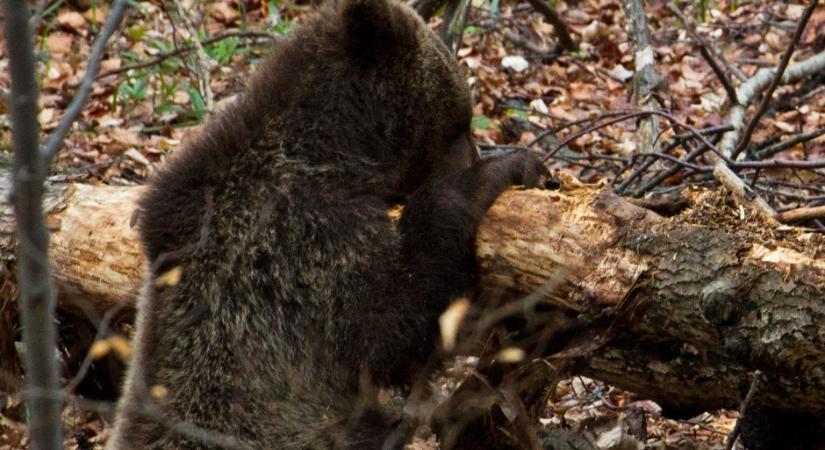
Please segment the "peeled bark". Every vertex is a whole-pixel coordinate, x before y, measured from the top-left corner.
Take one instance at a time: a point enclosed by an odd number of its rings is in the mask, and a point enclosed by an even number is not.
[[[751,371],[761,369],[768,379],[760,396],[780,407],[825,414],[825,291],[825,239],[799,229],[762,223],[756,214],[727,206],[722,192],[693,193],[693,207],[667,219],[603,190],[570,182],[561,191],[515,190],[506,193],[494,204],[478,233],[479,255],[484,291],[506,292],[513,300],[539,291],[541,304],[577,317],[579,326],[565,337],[567,343],[545,355],[552,360],[565,360],[569,372],[586,374],[658,401],[671,411],[688,412],[738,405],[748,389]],[[117,303],[133,304],[144,262],[131,223],[135,202],[142,188],[70,184],[52,186],[47,202],[54,273],[62,298],[82,298],[101,311]],[[8,232],[0,240],[7,271],[0,305],[13,305],[13,281],[8,270],[13,262]],[[0,213],[0,228],[11,231],[10,210]],[[0,335],[0,350],[12,338]],[[566,279],[566,288],[559,289],[559,277]],[[715,209],[719,216],[706,215]]]

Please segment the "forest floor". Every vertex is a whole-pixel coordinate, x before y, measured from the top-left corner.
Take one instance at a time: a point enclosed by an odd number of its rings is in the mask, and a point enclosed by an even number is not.
[[[174,149],[197,131],[207,116],[240,91],[271,41],[300,23],[314,5],[283,0],[223,0],[204,2],[180,1],[205,51],[199,56],[193,49],[192,32],[169,10],[174,2],[134,1],[123,24],[111,39],[89,99],[52,166],[52,174],[61,179],[117,185],[141,184]],[[549,162],[550,170],[572,174],[584,182],[617,185],[635,168],[631,156],[636,147],[637,123],[628,119],[582,133],[599,119],[618,112],[632,110],[633,46],[628,37],[621,0],[554,1],[556,10],[566,22],[579,49],[573,52],[557,52],[554,28],[527,3],[473,0],[458,57],[475,95],[473,132],[483,154],[518,150],[551,151],[564,139],[582,131],[581,136],[564,144]],[[541,421],[542,426],[587,432],[603,448],[628,448],[608,445],[614,428],[631,413],[643,411],[647,417],[645,433],[636,443],[650,449],[721,449],[735,422],[736,412],[712,411],[681,422],[660,417],[658,405],[594,380],[578,377],[559,382]],[[697,129],[726,124],[726,92],[681,21],[667,7],[667,0],[645,1],[656,68],[662,79],[653,91],[662,109]],[[759,69],[780,63],[805,5],[798,2],[745,1],[699,1],[684,3],[682,10],[694,23],[697,32],[720,49],[722,55],[748,77]],[[92,43],[106,17],[109,1],[82,11],[61,0],[48,2],[36,23],[40,78],[40,124],[45,135],[56,128],[85,73]],[[800,83],[780,87],[752,139],[756,149],[798,134],[825,128],[825,73]],[[821,170],[793,170],[781,167],[752,172],[751,185],[778,210],[825,204],[825,173]],[[66,408],[66,449],[99,449],[108,437],[109,424],[99,414]],[[22,410],[17,396],[0,396],[0,450],[27,448]],[[815,9],[793,58],[797,62],[825,49],[825,7]],[[688,185],[705,186],[715,183],[706,173],[682,171],[653,186],[650,192],[666,193]],[[790,147],[777,156],[789,160],[813,160],[825,156],[825,135]],[[0,98],[0,151],[10,152],[8,104]],[[6,91],[10,83],[4,41],[0,47],[0,89]],[[209,89],[204,89],[194,67],[205,62],[209,67]],[[679,133],[663,120],[662,142]],[[709,154],[696,160],[708,164],[715,162]],[[680,158],[687,152],[677,147],[671,156]],[[417,442],[422,449],[434,444]],[[441,19],[430,21],[437,28]]]

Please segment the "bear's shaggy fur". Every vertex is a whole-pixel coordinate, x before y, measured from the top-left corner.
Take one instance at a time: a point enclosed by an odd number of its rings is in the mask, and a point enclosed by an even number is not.
[[[456,296],[469,294],[476,283],[475,233],[482,216],[499,194],[513,184],[535,184],[545,172],[540,160],[526,153],[479,162],[469,136],[472,115],[469,90],[453,57],[412,10],[391,0],[350,0],[323,6],[316,16],[273,49],[235,103],[211,119],[198,138],[174,155],[149,185],[139,210],[140,234],[151,268],[140,299],[134,353],[109,450],[206,448],[227,436],[234,440],[223,448],[292,449],[319,448],[379,449],[393,428],[363,387],[367,385],[392,386],[408,383],[412,368],[426,360],[437,344],[437,318]],[[397,228],[388,218],[387,206],[404,196],[410,196]],[[181,278],[160,275],[179,272]]]

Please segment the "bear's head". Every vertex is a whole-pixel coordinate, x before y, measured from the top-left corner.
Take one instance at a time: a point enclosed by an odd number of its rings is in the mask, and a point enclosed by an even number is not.
[[[276,118],[276,126],[267,127],[293,135],[290,141],[300,142],[295,151],[317,163],[347,165],[352,173],[371,171],[367,178],[380,178],[387,192],[410,193],[427,178],[455,172],[472,164],[478,157],[470,138],[471,98],[468,86],[454,58],[436,34],[409,8],[393,0],[345,0],[322,6],[320,12],[274,48],[273,53],[258,71],[259,77],[252,83],[251,98]]]

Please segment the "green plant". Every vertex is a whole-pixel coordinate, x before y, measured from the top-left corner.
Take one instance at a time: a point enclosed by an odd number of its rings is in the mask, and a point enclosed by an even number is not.
[[[238,53],[240,40],[239,37],[234,37],[227,38],[206,46],[204,49],[208,56],[222,65],[226,64],[232,57]]]
[[[477,116],[473,117],[471,124],[473,128],[482,129],[489,129],[491,121],[487,116]]]
[[[140,72],[135,76],[129,77],[118,85],[113,97],[113,106],[116,107],[119,105],[125,109],[129,109],[135,106],[139,102],[143,100],[147,97],[149,91],[149,87],[147,82],[148,72]]]
[[[156,114],[173,113],[179,113],[184,111],[184,108],[176,104],[172,101],[175,93],[179,87],[179,82],[176,78],[164,76],[164,71],[160,70],[158,73],[159,85],[158,89],[153,92],[153,110]]]
[[[509,117],[514,117],[519,119],[528,120],[529,118],[529,114],[527,110],[514,108],[510,108],[506,110],[506,112]]]
[[[190,100],[191,112],[197,122],[200,123],[202,122],[204,117],[207,112],[205,102],[198,89],[191,85],[189,85],[186,90]]]
[[[702,23],[706,21],[707,12],[708,8],[708,0],[697,0],[697,15],[699,19]]]
[[[281,3],[281,0],[268,0],[267,6],[270,16],[269,22],[271,30],[275,33],[281,35],[286,34],[293,28],[293,24],[291,21],[284,19],[278,7]],[[290,9],[291,5],[287,4],[285,8]]]

